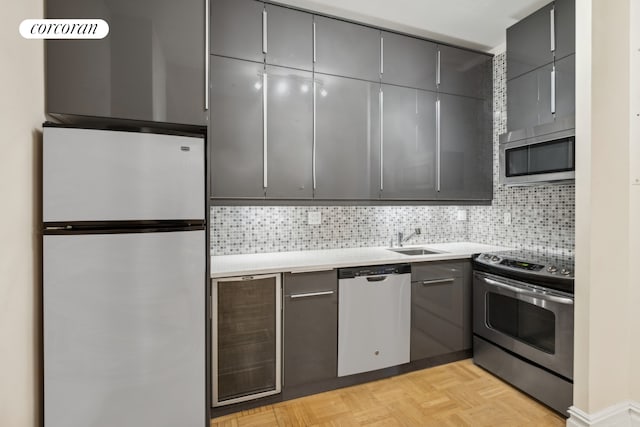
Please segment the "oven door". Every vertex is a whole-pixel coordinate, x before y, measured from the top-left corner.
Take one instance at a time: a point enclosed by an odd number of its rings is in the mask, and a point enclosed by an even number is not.
[[[474,272],[474,292],[473,333],[501,347],[569,379],[573,379],[573,327],[574,303],[573,298],[553,291],[542,292],[521,282],[486,273]]]

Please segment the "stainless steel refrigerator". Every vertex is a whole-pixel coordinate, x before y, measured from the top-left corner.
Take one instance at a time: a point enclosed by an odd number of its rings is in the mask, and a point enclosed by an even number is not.
[[[205,382],[206,259],[208,252],[205,227],[205,145],[203,137],[170,134],[73,128],[45,123],[43,145],[43,317],[44,353],[44,427],[176,427],[202,427],[207,424]]]

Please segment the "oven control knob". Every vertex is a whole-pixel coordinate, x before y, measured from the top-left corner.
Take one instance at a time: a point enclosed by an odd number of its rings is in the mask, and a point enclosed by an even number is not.
[[[491,261],[496,262],[500,260],[500,258],[499,257],[494,255],[494,256],[491,257]]]
[[[558,269],[557,268],[556,266],[549,266],[547,269],[548,272],[554,274],[552,273],[556,273]]]
[[[484,256],[483,254],[483,259],[486,259],[487,260],[491,258],[491,255],[487,254],[485,254]]]
[[[564,269],[561,269],[560,273],[563,275],[570,275],[571,273],[571,271],[567,269],[563,268]]]

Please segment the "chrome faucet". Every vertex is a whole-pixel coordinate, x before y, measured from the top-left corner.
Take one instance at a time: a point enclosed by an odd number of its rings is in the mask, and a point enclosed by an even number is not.
[[[402,248],[403,244],[409,240],[413,237],[421,234],[421,228],[417,227],[419,228],[415,228],[413,233],[411,233],[408,237],[404,238],[404,233],[402,232],[398,232],[398,246]]]

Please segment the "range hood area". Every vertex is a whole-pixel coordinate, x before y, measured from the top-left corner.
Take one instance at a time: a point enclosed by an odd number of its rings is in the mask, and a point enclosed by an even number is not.
[[[571,183],[575,177],[575,0],[555,0],[507,29],[507,132],[499,136],[500,183],[508,185],[530,185]]]

